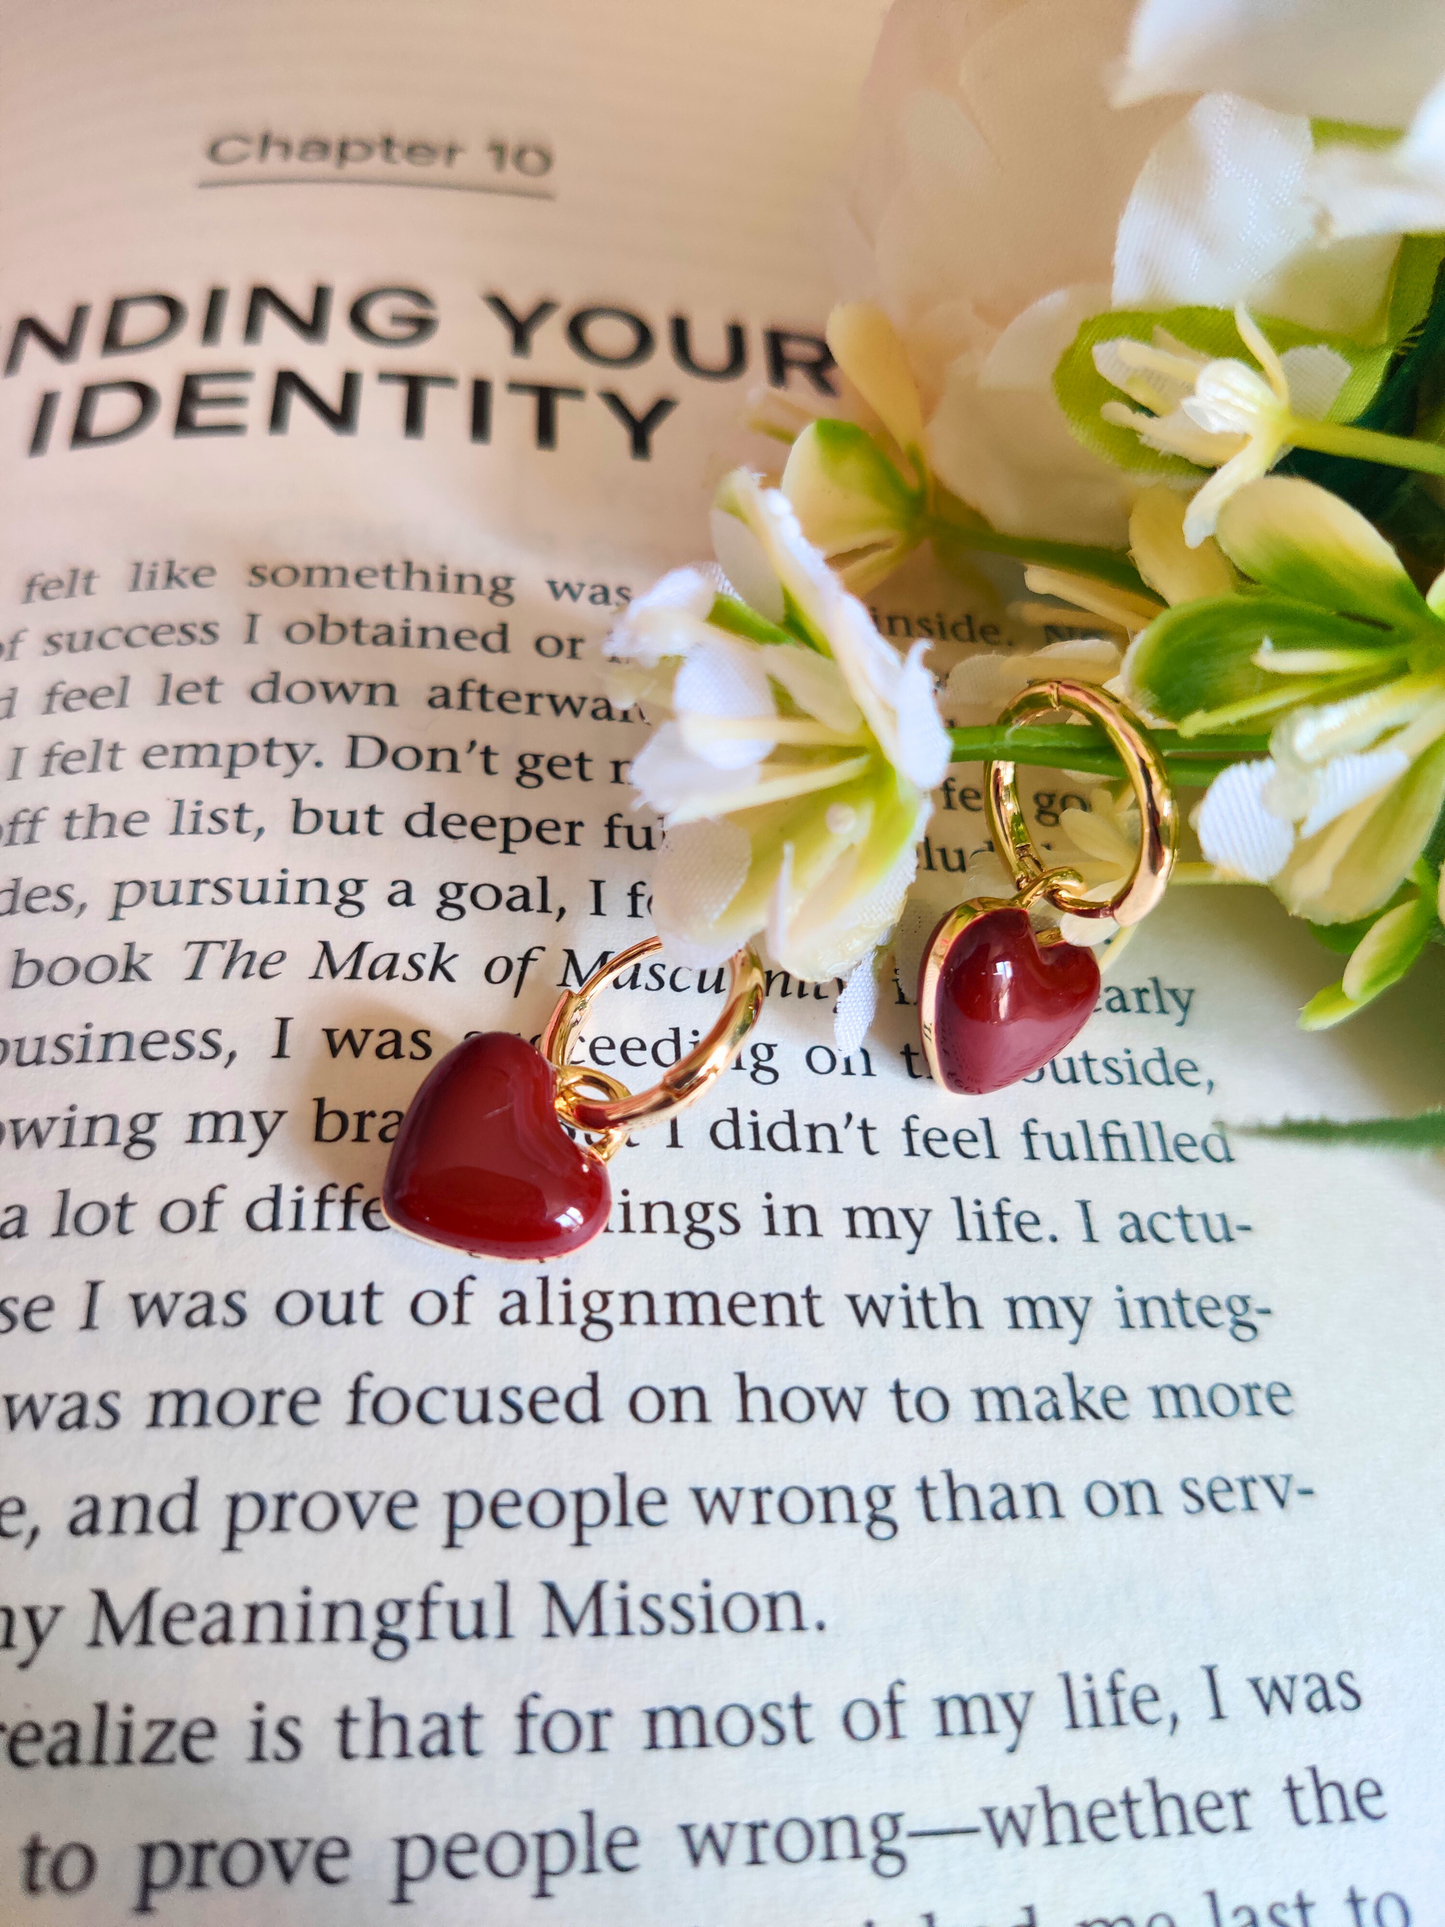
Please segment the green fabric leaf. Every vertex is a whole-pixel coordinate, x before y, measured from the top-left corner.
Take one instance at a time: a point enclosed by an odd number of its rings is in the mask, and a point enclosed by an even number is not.
[[[1445,1107],[1436,1107],[1409,1117],[1337,1121],[1324,1118],[1295,1120],[1287,1119],[1275,1124],[1231,1127],[1240,1135],[1294,1140],[1326,1144],[1370,1146],[1374,1148],[1419,1151],[1445,1151]]]
[[[1422,322],[1430,311],[1438,274],[1445,259],[1445,235],[1421,235],[1406,235],[1402,241],[1393,278],[1387,324],[1388,340],[1399,343]]]
[[[1219,545],[1242,572],[1276,591],[1326,609],[1365,617],[1410,634],[1430,621],[1429,610],[1389,544],[1361,514],[1317,484],[1273,474],[1245,486],[1223,505],[1216,532]]]
[[[1362,673],[1368,674],[1376,650],[1373,642],[1392,643],[1394,638],[1283,595],[1253,594],[1199,600],[1164,611],[1140,636],[1129,656],[1129,679],[1148,709],[1173,721],[1256,698],[1278,697],[1281,706],[1339,686],[1339,679],[1284,676],[1257,667],[1251,658],[1266,640],[1278,649],[1342,647],[1361,651]]]

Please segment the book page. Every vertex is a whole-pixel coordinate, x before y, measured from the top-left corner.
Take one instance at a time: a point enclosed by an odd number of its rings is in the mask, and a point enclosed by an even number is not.
[[[754,386],[826,404],[824,203],[882,11],[876,1],[660,5],[56,4],[11,17],[5,116],[5,535],[0,698],[0,1919],[29,1922],[543,1921],[737,1927],[766,1915],[821,1927],[1417,1927],[1440,1918],[1441,1420],[1429,1362],[1442,1346],[1439,1165],[1253,1140],[1241,1127],[1287,1115],[1371,1115],[1433,1103],[1444,1071],[1432,966],[1341,1032],[1303,1037],[1293,1019],[1334,963],[1259,890],[1175,891],[1112,969],[1089,1027],[1034,1079],[985,1099],[948,1098],[927,1080],[906,982],[850,1057],[833,1040],[835,985],[772,974],[760,1025],[704,1102],[619,1153],[607,1232],[564,1264],[471,1262],[389,1230],[379,1207],[387,1150],[424,1074],[470,1032],[538,1036],[560,992],[645,934],[660,829],[627,783],[652,719],[604,693],[600,644],[630,596],[705,549],[712,485],[733,462],[769,458],[741,427]],[[599,1000],[578,1060],[641,1088],[716,1021],[726,976],[660,959],[629,970]],[[960,650],[1025,640],[998,608],[920,562],[873,598],[883,632]],[[919,887],[944,909],[986,841],[977,769],[958,767],[936,800]],[[1045,837],[1072,789],[1038,775],[1030,805]]]

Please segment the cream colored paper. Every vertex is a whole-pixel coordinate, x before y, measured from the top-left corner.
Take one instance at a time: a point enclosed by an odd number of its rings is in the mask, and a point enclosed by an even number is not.
[[[7,325],[34,316],[0,396],[8,491],[0,687],[0,1918],[20,1922],[546,1920],[732,1927],[767,1916],[830,1927],[1297,1927],[1440,1919],[1439,1173],[1433,1164],[1261,1144],[1237,1132],[1250,1119],[1418,1108],[1441,1091],[1435,965],[1341,1033],[1305,1039],[1291,1025],[1332,961],[1257,892],[1178,893],[1120,961],[1099,1016],[1042,1081],[975,1103],[940,1098],[919,1076],[913,1011],[895,1000],[853,1061],[831,1049],[831,987],[775,980],[757,1039],[705,1105],[618,1158],[610,1233],[565,1266],[470,1265],[375,1228],[386,1135],[427,1067],[469,1029],[539,1031],[564,976],[644,932],[650,820],[628,807],[638,722],[597,720],[599,645],[621,595],[702,550],[711,480],[742,454],[745,393],[809,351],[828,305],[819,209],[876,28],[877,6],[146,6],[11,10],[2,132]],[[686,972],[608,995],[591,1059],[640,1083],[719,1003]],[[993,641],[964,591],[916,572],[875,598],[885,627]],[[928,832],[935,892],[985,834],[963,770]],[[697,363],[726,366],[736,323],[748,366],[724,381],[679,366],[672,317]],[[155,420],[126,441],[74,446],[118,427],[155,392]],[[523,352],[488,294],[536,321]],[[562,390],[548,450],[537,385]]]

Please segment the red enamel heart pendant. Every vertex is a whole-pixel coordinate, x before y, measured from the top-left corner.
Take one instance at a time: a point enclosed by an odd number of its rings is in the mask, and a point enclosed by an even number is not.
[[[1041,948],[1024,908],[981,901],[962,905],[942,920],[929,940],[920,977],[919,1004],[924,1052],[934,1079],[951,1092],[981,1094],[998,1090],[1031,1074],[1072,1041],[1095,1008],[1100,988],[1100,972],[1092,950],[1059,941]]]
[[[550,1062],[526,1041],[506,1033],[484,1033],[459,1044],[428,1075],[409,1107],[390,1157],[383,1188],[384,1214],[398,1228],[421,1239],[477,1256],[530,1262],[560,1257],[587,1243],[603,1229],[611,1210],[611,1190],[605,1164],[566,1134],[555,1107],[556,1073]]]

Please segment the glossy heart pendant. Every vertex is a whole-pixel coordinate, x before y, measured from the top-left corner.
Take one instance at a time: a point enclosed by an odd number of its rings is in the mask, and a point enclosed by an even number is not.
[[[984,1094],[1015,1083],[1041,1067],[1076,1036],[1096,1006],[1100,985],[1099,967],[1092,950],[1059,941],[1041,948],[1024,908],[983,900],[959,906],[938,924],[926,949],[918,989],[924,1052],[935,1080],[952,1093]]]
[[[584,1245],[603,1229],[611,1209],[610,1183],[604,1163],[566,1134],[555,1107],[556,1073],[548,1060],[524,1040],[506,1033],[484,1033],[459,1044],[429,1074],[410,1105],[390,1157],[383,1188],[384,1213],[397,1228],[426,1241],[477,1256],[530,1262],[562,1256]]]

